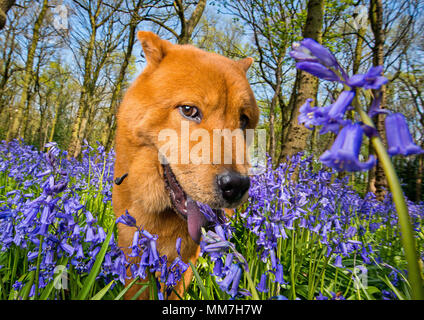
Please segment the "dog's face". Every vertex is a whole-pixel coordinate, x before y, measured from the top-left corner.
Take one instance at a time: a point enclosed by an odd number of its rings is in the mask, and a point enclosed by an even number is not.
[[[207,204],[213,208],[234,208],[247,199],[250,181],[248,175],[249,164],[247,158],[245,133],[247,129],[254,129],[258,123],[259,111],[251,89],[246,78],[246,72],[252,62],[251,58],[236,61],[186,45],[174,45],[149,32],[139,32],[138,37],[142,44],[147,62],[145,70],[129,90],[131,100],[125,104],[126,111],[120,110],[119,122],[126,121],[125,127],[130,128],[130,139],[137,145],[148,146],[149,150],[156,152],[157,162],[165,185],[164,192],[175,210],[182,216],[190,216],[190,212],[197,201]],[[144,159],[128,159],[134,166]],[[228,139],[224,138],[221,134],[230,132],[234,135]]]

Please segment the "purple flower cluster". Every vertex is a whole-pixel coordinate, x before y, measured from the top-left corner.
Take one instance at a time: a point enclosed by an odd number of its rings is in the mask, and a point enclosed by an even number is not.
[[[378,134],[375,128],[366,125],[359,121],[352,123],[352,121],[345,118],[347,111],[353,109],[352,104],[357,93],[358,89],[375,90],[376,96],[372,103],[369,113],[371,117],[379,113],[388,113],[385,123],[388,146],[388,151],[391,156],[398,155],[407,155],[423,153],[424,151],[414,143],[404,116],[398,113],[393,114],[380,108],[381,100],[381,87],[387,83],[388,79],[382,76],[383,66],[371,67],[367,73],[348,76],[347,72],[342,68],[333,54],[327,49],[312,39],[304,39],[299,43],[295,43],[290,54],[297,62],[296,67],[321,79],[343,84],[344,90],[333,104],[323,107],[311,107],[312,99],[308,99],[300,109],[300,114],[298,118],[299,123],[303,123],[309,130],[316,126],[321,126],[320,134],[332,132],[338,135],[331,149],[326,151],[320,158],[324,164],[339,171],[361,171],[371,169],[376,163],[376,159],[373,155],[365,162],[359,162],[359,155],[364,133],[370,138]]]
[[[309,234],[313,246],[323,248],[330,264],[337,268],[343,268],[353,274],[352,256],[356,256],[357,264],[367,265],[379,263],[391,273],[387,276],[394,282],[404,281],[398,275],[403,272],[386,263],[388,253],[383,249],[399,246],[397,226],[398,219],[389,193],[382,203],[371,192],[362,198],[347,184],[347,179],[336,179],[328,169],[317,170],[320,164],[299,154],[274,169],[268,164],[268,170],[262,174],[252,177],[249,202],[232,218],[213,219],[218,214],[207,206],[198,204],[203,213],[214,225],[210,230],[202,232],[201,253],[213,263],[213,274],[220,289],[233,298],[251,296],[251,289],[244,286],[245,272],[251,272],[249,265],[259,272],[253,280],[256,291],[277,299],[285,298],[279,290],[288,286],[291,280],[284,271],[289,270],[291,266],[290,257],[281,254],[280,242],[290,240],[302,233]],[[16,140],[9,143],[0,143],[0,256],[18,248],[25,252],[28,270],[35,270],[37,261],[40,256],[39,289],[43,288],[52,281],[55,267],[64,264],[82,276],[90,272],[106,236],[106,229],[113,228],[117,222],[136,228],[130,249],[128,261],[112,236],[97,280],[107,283],[113,279],[125,283],[128,268],[133,277],[145,278],[150,273],[160,272],[159,280],[169,292],[189,266],[180,259],[180,240],[176,244],[177,259],[171,261],[157,250],[157,236],[140,226],[130,214],[123,215],[116,221],[111,209],[111,189],[113,182],[113,152],[106,153],[100,145],[94,150],[86,144],[81,161],[66,160],[66,153],[59,150],[55,144],[49,144],[47,153],[42,153]],[[408,201],[409,212],[416,232],[421,231],[424,215],[424,204],[414,204]],[[15,291],[26,285],[26,280],[16,278],[12,286]],[[384,298],[392,297],[393,293],[386,291]],[[245,252],[255,252],[255,257],[248,256]],[[343,299],[341,295],[335,294],[333,299]],[[296,170],[297,178],[291,179]],[[239,239],[248,239],[241,243]],[[0,274],[5,269],[0,267]]]
[[[26,250],[29,270],[34,270],[37,262],[37,256],[41,256],[39,288],[43,288],[53,279],[55,268],[64,261],[68,261],[65,268],[72,268],[82,276],[90,272],[106,236],[106,231],[103,226],[114,227],[115,219],[111,209],[111,188],[113,184],[113,174],[114,152],[107,153],[100,144],[95,150],[86,143],[83,150],[81,161],[66,159],[66,152],[62,152],[54,143],[47,144],[48,151],[44,154],[14,139],[8,144],[4,142],[0,144],[0,173],[6,177],[7,181],[0,191],[5,196],[0,198],[0,254],[17,248]],[[138,228],[133,240],[131,257],[141,255],[140,264],[129,263],[113,236],[111,240],[98,278],[108,282],[114,278],[124,284],[127,277],[126,269],[130,267],[133,277],[139,276],[144,279],[147,272],[161,271],[161,280],[168,289],[175,285],[187,267],[179,258],[168,265],[167,256],[160,256],[156,249],[156,236],[151,235],[145,230]],[[129,214],[126,221],[122,218],[117,221],[129,225],[131,220]],[[34,294],[34,285],[29,295]],[[22,286],[17,282],[14,287]],[[39,253],[40,241],[42,251]],[[91,213],[91,208],[97,211]]]
[[[168,296],[171,293],[173,288],[182,277],[182,274],[187,270],[189,265],[183,262],[180,252],[181,248],[181,238],[177,238],[176,246],[177,258],[171,262],[165,254],[161,256],[157,249],[157,242],[158,236],[150,234],[149,232],[141,227],[136,225],[136,220],[127,212],[118,218],[116,222],[124,224],[128,226],[136,228],[134,234],[132,243],[130,247],[131,251],[128,255],[131,258],[140,257],[140,262],[131,262],[130,267],[132,278],[136,278],[147,279],[147,271],[154,275],[155,271],[160,273],[160,282],[164,284],[166,289],[165,291]]]
[[[15,140],[7,144],[3,142],[0,146],[0,169],[7,177],[6,190],[13,186],[12,191],[7,191],[0,201],[0,252],[21,248],[26,250],[29,270],[34,270],[39,255],[41,258],[40,269],[39,288],[44,288],[53,278],[54,272],[59,262],[68,261],[66,268],[71,267],[80,274],[84,274],[90,271],[102,244],[106,238],[106,231],[88,209],[83,198],[77,191],[87,189],[89,185],[82,176],[87,173],[87,167],[82,166],[80,162],[73,160],[69,161],[65,159],[66,154],[60,151],[54,143],[48,144],[49,150],[43,154],[20,142]],[[100,276],[108,282],[112,278],[117,277],[123,282],[125,278],[125,269],[121,266],[125,261],[125,257],[112,238],[110,245],[103,264]],[[91,166],[90,172],[94,176],[89,184],[101,183],[96,175],[99,165]],[[86,153],[83,158],[82,164],[91,161]],[[80,181],[72,186],[71,181]],[[35,292],[33,286],[30,296]],[[78,167],[84,169],[77,172]],[[99,158],[101,153],[97,150]],[[103,198],[108,195],[103,193]]]
[[[254,249],[262,266],[263,271],[255,282],[257,291],[274,296],[268,285],[272,282],[274,288],[281,288],[290,283],[290,279],[283,272],[291,263],[286,256],[279,256],[278,242],[306,232],[314,239],[314,246],[326,248],[326,256],[334,267],[343,268],[353,274],[354,265],[343,263],[345,259],[350,260],[353,255],[357,257],[357,265],[367,265],[383,261],[384,258],[378,248],[393,245],[385,241],[383,237],[375,237],[374,235],[388,228],[395,230],[398,219],[389,194],[383,202],[379,202],[371,192],[363,199],[347,184],[347,179],[335,179],[332,173],[324,169],[316,170],[317,163],[311,158],[305,158],[299,153],[275,169],[269,169],[263,174],[252,177],[249,202],[240,213],[241,220],[249,234],[249,238],[254,237]],[[232,296],[251,295],[248,291],[235,288],[240,280],[240,272],[248,269],[245,258],[238,253],[231,241],[236,230],[236,224],[227,223],[215,226],[215,231],[208,231],[204,236],[201,244],[202,252],[207,253],[214,264],[213,274],[217,277],[220,288]],[[417,230],[422,227],[421,223],[424,216],[424,205],[416,205],[409,202],[410,213]],[[344,299],[343,296],[334,294],[333,299]],[[298,173],[297,179],[291,179],[296,169]],[[273,168],[270,160],[267,168]],[[380,243],[373,240],[380,239]]]

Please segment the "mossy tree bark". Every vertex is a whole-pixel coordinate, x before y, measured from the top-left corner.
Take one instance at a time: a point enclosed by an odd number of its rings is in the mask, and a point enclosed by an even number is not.
[[[383,9],[382,0],[371,0],[370,3],[369,14],[369,18],[374,37],[374,45],[372,50],[373,54],[373,65],[376,66],[384,65],[384,45],[385,39],[383,27]],[[388,187],[385,173],[380,161],[377,161],[377,165],[369,172],[368,191],[374,192],[379,200],[382,200]],[[383,115],[375,115],[374,122],[382,141],[386,146],[386,141],[384,119]],[[375,97],[381,93],[381,103],[380,108],[385,108],[386,102],[386,90],[384,85],[379,91],[372,90]],[[370,153],[375,153],[375,152],[371,144]]]
[[[28,51],[26,59],[25,68],[23,75],[23,84],[20,102],[17,107],[16,113],[9,128],[7,135],[6,140],[9,141],[20,136],[21,134],[21,125],[23,121],[24,114],[28,101],[28,90],[33,73],[33,66],[36,49],[39,41],[40,33],[40,29],[43,23],[48,7],[48,1],[44,0],[41,8],[34,25],[31,44]]]
[[[311,75],[298,69],[297,72],[296,79],[290,101],[290,106],[292,109],[291,118],[285,143],[282,146],[282,151],[279,158],[283,160],[288,156],[292,155],[305,150],[307,144],[307,140],[311,131],[306,128],[301,124],[298,123],[299,109],[305,103],[308,98],[316,97],[318,86],[318,79]],[[324,0],[309,0],[307,6],[307,17],[303,33],[303,38],[311,38],[321,43],[322,41],[322,29],[324,10]]]

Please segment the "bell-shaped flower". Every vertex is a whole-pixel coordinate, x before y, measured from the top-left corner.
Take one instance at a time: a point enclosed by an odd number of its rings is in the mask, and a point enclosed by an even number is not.
[[[395,114],[388,115],[385,120],[386,134],[387,141],[388,145],[388,153],[392,156],[400,154],[406,156],[413,154],[419,154],[424,152],[421,148],[414,143],[410,132],[405,118],[402,114],[398,113],[393,113]]]
[[[352,91],[343,91],[339,96],[337,100],[333,103],[331,108],[328,111],[328,117],[332,119],[342,119],[344,116],[348,108],[351,104],[356,94]]]
[[[236,275],[237,275],[239,268],[237,264],[232,264],[234,265],[231,265],[230,269],[223,280],[217,283],[222,291],[226,291],[227,292],[230,288],[231,283],[234,281]]]
[[[306,128],[310,129],[314,126],[322,125],[322,129],[320,130],[320,134],[324,134],[328,132],[338,133],[340,125],[346,125],[351,122],[343,119],[346,112],[350,106],[355,95],[354,91],[343,91],[334,103],[325,107],[311,107],[312,98],[307,100],[304,105],[303,104],[299,110],[300,114],[298,118],[299,123],[304,123]]]
[[[381,86],[387,83],[388,79],[381,75],[383,70],[383,66],[372,67],[366,74],[358,74],[354,75],[347,80],[346,84],[352,87],[361,87],[365,89],[372,89],[377,90],[381,88]]]
[[[290,56],[298,61],[315,62],[319,63],[327,67],[337,67],[338,63],[334,55],[326,48],[313,39],[306,38],[299,43],[294,43],[292,47],[293,50],[290,52]]]
[[[235,297],[237,294],[238,293],[240,280],[241,280],[242,272],[241,268],[237,265],[237,269],[233,279],[231,289],[227,292],[233,297]]]
[[[268,292],[267,283],[267,277],[266,273],[263,273],[261,276],[259,284],[256,287],[256,289],[260,292]]]
[[[321,156],[320,159],[324,164],[337,170],[338,171],[359,171],[368,170],[374,166],[376,162],[375,157],[371,155],[367,162],[360,162],[358,159],[362,142],[363,130],[360,124],[356,123],[354,124],[350,124],[344,127],[337,136],[333,145],[330,150],[325,151]]]
[[[120,216],[116,219],[116,223],[121,223],[128,226],[132,227],[136,227],[136,219],[129,214],[127,210],[126,210],[125,214],[124,214]]]
[[[309,73],[321,79],[331,81],[341,81],[339,77],[335,72],[319,63],[315,62],[310,62],[307,61],[303,62],[298,62],[296,65],[297,68],[304,71]]]
[[[311,130],[313,129],[312,126],[314,126],[318,124],[316,121],[315,117],[315,113],[317,109],[316,107],[311,107],[311,102],[314,100],[310,98],[306,100],[306,102],[300,107],[299,112],[300,110],[300,115],[298,116],[298,120],[299,124],[304,124],[306,128],[307,128]]]

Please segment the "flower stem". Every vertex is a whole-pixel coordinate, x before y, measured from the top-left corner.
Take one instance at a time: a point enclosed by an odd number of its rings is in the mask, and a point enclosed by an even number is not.
[[[379,136],[371,137],[371,142],[380,161],[385,172],[390,190],[392,194],[399,220],[399,225],[401,233],[401,240],[407,262],[408,278],[411,288],[413,300],[424,300],[424,293],[423,282],[421,274],[414,235],[412,226],[406,203],[398,177],[392,162]],[[374,123],[365,111],[360,108],[359,104],[355,103],[355,109],[359,114],[364,124],[375,128]]]
[[[248,270],[245,270],[246,280],[247,278],[249,288],[251,292],[253,300],[260,300],[259,296],[256,290],[254,283]]]

